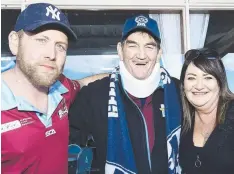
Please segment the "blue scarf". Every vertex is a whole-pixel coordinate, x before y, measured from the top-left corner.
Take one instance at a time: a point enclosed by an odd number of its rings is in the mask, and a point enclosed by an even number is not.
[[[127,124],[126,117],[122,101],[120,95],[120,90],[118,86],[118,80],[119,70],[117,67],[112,73],[110,77],[110,89],[109,93],[108,114],[108,124],[107,155],[105,169],[105,174],[133,174],[138,173],[137,168],[135,162],[134,155]],[[166,119],[167,146],[168,156],[168,174],[180,174],[181,170],[178,162],[179,148],[181,125],[181,112],[182,110],[175,85],[168,73],[164,68],[160,68],[161,76],[160,85],[164,90],[164,105],[161,105],[162,114]],[[151,164],[148,165],[151,166]]]

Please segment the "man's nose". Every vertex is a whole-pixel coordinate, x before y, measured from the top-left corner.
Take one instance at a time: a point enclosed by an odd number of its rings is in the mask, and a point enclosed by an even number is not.
[[[138,57],[140,59],[144,59],[148,56],[146,56],[146,52],[144,48],[140,48],[139,50]]]
[[[45,49],[47,49],[46,52],[46,58],[49,58],[51,60],[55,60],[56,58],[56,48],[55,44],[48,44],[47,48]]]

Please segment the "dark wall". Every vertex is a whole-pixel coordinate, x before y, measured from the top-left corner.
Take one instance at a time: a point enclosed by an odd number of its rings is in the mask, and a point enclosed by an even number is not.
[[[1,51],[2,56],[7,55],[5,56],[11,55],[8,44],[8,36],[11,30],[13,30],[15,23],[17,18],[20,13],[20,10],[5,10],[1,9]]]
[[[63,10],[68,17],[73,29],[78,37],[77,42],[70,43],[68,53],[68,55],[91,55],[112,54],[116,54],[116,45],[119,40],[120,42],[122,28],[126,18],[139,14],[148,15],[149,11],[131,10],[116,10],[96,11],[74,10]],[[234,52],[234,21],[233,23],[234,15],[234,11],[211,11],[210,14],[209,24],[205,44],[206,47],[211,47],[216,49],[223,55],[229,52]],[[13,28],[18,15],[20,12],[20,10],[5,10],[1,9],[2,15],[1,19],[2,28],[1,37],[2,45],[1,43],[2,56],[11,55],[8,46],[8,34]]]
[[[221,55],[221,56],[225,56],[228,53],[234,53],[234,11],[212,11],[210,14],[209,24],[206,38],[205,45],[207,47],[216,48]]]
[[[120,10],[96,11],[74,10],[63,10],[68,17],[73,30],[74,30],[78,37],[77,42],[70,43],[68,51],[68,55],[87,55],[85,54],[91,55],[112,54],[116,54],[116,46],[118,41],[120,41],[122,29],[124,23],[127,18],[138,14],[142,14],[146,15],[150,12],[146,11],[142,11],[126,10],[128,11]],[[2,45],[1,47],[2,51],[2,55],[10,55],[8,47],[8,37],[7,39],[9,33],[13,28],[18,15],[20,12],[20,10],[2,10]]]

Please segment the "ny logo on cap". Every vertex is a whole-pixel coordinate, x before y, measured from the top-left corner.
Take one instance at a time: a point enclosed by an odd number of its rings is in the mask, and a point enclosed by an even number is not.
[[[135,22],[137,23],[137,26],[146,26],[146,24],[148,21],[148,19],[144,16],[139,16],[135,18]]]
[[[48,6],[50,7],[46,7],[47,13],[46,11],[46,16],[49,16],[50,12],[51,14],[53,19],[56,19],[60,21],[60,13],[56,7],[54,10],[52,6]]]

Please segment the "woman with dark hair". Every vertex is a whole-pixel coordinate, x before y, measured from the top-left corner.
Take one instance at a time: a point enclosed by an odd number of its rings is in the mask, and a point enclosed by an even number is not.
[[[231,93],[228,87],[225,69],[219,54],[215,50],[209,49],[201,49],[199,50],[189,50],[185,55],[185,60],[180,77],[183,109],[184,114],[183,123],[180,146],[180,163],[183,174],[234,174],[234,94]]]

